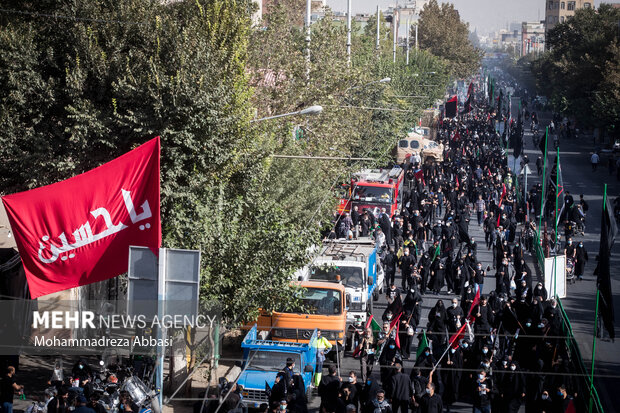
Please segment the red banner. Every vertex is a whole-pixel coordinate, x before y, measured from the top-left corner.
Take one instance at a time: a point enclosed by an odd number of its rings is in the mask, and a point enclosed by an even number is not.
[[[23,264],[32,298],[115,277],[127,271],[129,246],[146,246],[156,251],[161,244],[160,205],[160,141],[157,137],[126,154],[90,171],[58,183],[28,191],[2,197]]]

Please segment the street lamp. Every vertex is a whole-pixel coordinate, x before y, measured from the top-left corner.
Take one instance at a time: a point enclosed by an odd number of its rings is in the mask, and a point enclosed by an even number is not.
[[[288,116],[299,115],[305,116],[308,115],[315,115],[321,113],[323,109],[321,105],[314,105],[307,108],[303,109],[299,111],[282,114],[251,120],[250,123],[279,118]]]
[[[421,75],[422,73],[422,75],[429,74],[437,74],[437,72],[433,71],[429,72],[417,73],[413,73],[413,76],[417,76],[416,77]]]

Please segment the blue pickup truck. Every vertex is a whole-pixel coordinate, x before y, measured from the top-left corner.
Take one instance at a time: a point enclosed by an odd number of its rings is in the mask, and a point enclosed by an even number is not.
[[[307,392],[311,383],[316,366],[316,350],[317,330],[315,329],[308,343],[300,343],[264,340],[259,338],[257,327],[255,324],[247,334],[242,343],[243,356],[242,372],[237,382],[239,386],[243,386],[242,397],[242,403],[249,408],[259,408],[262,403],[268,403],[268,395],[265,389],[273,387],[277,373],[284,369],[287,358],[292,358],[295,362],[294,372],[301,374]]]

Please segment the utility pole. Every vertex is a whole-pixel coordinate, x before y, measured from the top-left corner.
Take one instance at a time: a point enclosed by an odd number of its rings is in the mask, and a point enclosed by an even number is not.
[[[351,66],[351,18],[352,0],[348,0],[347,3],[347,62],[348,66]]]
[[[409,39],[410,25],[409,18],[407,19],[406,30],[406,63],[407,67],[409,65],[409,61],[410,43]]]
[[[393,24],[393,63],[397,62],[396,61],[396,51],[398,32],[398,9],[394,9]]]
[[[416,52],[418,49],[418,27],[419,19],[415,26],[415,44]]]
[[[376,20],[376,51],[379,52],[380,44],[380,14],[379,5],[377,5]]]
[[[310,27],[311,23],[311,0],[306,0],[306,58],[306,80],[309,81],[310,73],[310,53],[311,31]]]

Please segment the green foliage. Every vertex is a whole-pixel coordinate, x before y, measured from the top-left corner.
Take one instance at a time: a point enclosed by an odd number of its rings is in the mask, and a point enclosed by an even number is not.
[[[614,8],[607,4],[602,4],[598,10],[590,9],[581,9],[575,12],[575,16],[564,23],[559,24],[549,31],[547,41],[550,51],[532,64],[532,71],[536,75],[538,85],[545,94],[549,96],[555,109],[565,114],[574,115],[583,124],[620,128],[618,112],[620,105],[620,83],[618,79],[619,66],[618,49],[618,22],[620,18],[620,9]]]
[[[401,50],[393,64],[389,29],[381,23],[381,48],[376,52],[374,27],[354,31],[351,66],[346,63],[346,28],[330,15],[313,24],[309,67],[305,57],[305,31],[302,26],[303,1],[285,0],[274,5],[264,27],[252,27],[250,17],[252,6],[248,0],[186,0],[166,5],[158,0],[123,0],[47,2],[11,0],[7,7],[28,13],[0,15],[0,189],[0,193],[10,193],[56,182],[96,167],[160,134],[162,139],[161,181],[163,242],[165,247],[202,249],[201,297],[221,301],[226,319],[241,323],[253,319],[259,307],[269,310],[294,304],[294,288],[289,285],[292,273],[308,261],[308,247],[318,241],[319,228],[329,224],[336,201],[338,183],[347,181],[351,172],[364,166],[385,165],[391,160],[390,151],[426,108],[442,97],[449,78],[449,62],[426,51],[412,51],[408,67]],[[271,154],[371,157],[374,163],[309,161],[272,158]],[[320,116],[250,123],[251,118],[297,111],[317,103],[325,108]],[[303,139],[294,140],[291,133],[296,124],[303,129]],[[389,83],[374,82],[387,76],[393,80]]]
[[[471,75],[479,68],[482,56],[482,51],[473,45],[470,36],[468,24],[462,21],[458,12],[451,3],[443,3],[439,5],[436,0],[431,0],[424,8],[420,14],[418,36],[421,48],[429,51],[434,55],[442,58],[447,61],[451,76],[458,78],[465,78]]]

